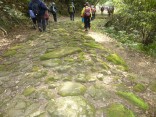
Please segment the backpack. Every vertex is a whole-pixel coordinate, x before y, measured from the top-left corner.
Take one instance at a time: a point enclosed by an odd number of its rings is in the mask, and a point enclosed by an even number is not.
[[[40,8],[39,3],[35,2],[33,2],[32,5],[32,10],[36,16],[37,15],[39,14]]]
[[[74,9],[72,5],[70,5],[69,8],[69,12],[74,12]]]
[[[55,13],[56,13],[56,9],[54,5],[53,4],[50,8],[50,12]]]
[[[91,11],[90,7],[87,7],[86,9],[85,7],[84,16],[90,17],[91,16],[90,9]]]

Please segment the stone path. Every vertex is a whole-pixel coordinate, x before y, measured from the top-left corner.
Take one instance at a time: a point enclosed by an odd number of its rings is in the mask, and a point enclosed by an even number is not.
[[[15,45],[11,47],[1,55],[0,74],[0,117],[136,117],[142,117],[155,116],[154,113],[155,109],[154,106],[156,102],[156,83],[150,84],[149,86],[148,82],[140,81],[140,77],[135,74],[129,73],[129,68],[122,58],[90,37],[86,35],[86,33],[82,31],[81,22],[77,20],[73,22],[69,21],[56,23],[51,23],[47,32],[41,33],[39,32],[33,35],[30,35],[26,41]]]

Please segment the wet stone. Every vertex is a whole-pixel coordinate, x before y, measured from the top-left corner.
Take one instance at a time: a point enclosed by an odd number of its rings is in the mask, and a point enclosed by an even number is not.
[[[72,96],[83,95],[85,93],[86,89],[87,88],[83,85],[79,83],[70,82],[66,82],[64,83],[60,86],[58,90],[58,94],[62,96]]]

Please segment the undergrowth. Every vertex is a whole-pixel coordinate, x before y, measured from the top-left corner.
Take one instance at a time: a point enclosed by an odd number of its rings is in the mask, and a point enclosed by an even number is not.
[[[104,33],[111,37],[112,38],[113,38],[124,44],[126,46],[131,48],[132,49],[142,52],[146,53],[146,54],[151,56],[156,57],[156,41],[155,41],[152,43],[148,45],[146,45],[142,44],[139,40],[139,36],[135,31],[132,33],[127,33],[127,32],[122,30],[120,31],[115,30],[114,26],[106,27],[105,26],[106,22],[107,24],[108,18],[108,17],[104,15],[102,15],[104,16],[98,15],[96,19],[92,23],[92,29],[99,32]]]

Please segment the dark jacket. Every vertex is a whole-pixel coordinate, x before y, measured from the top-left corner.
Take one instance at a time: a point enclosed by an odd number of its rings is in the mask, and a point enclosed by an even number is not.
[[[46,10],[48,10],[48,9],[44,3],[42,1],[38,0],[31,0],[31,2],[29,4],[29,10],[33,10],[33,5],[34,3],[38,4],[39,9],[38,14],[39,16],[43,16],[44,15]]]

